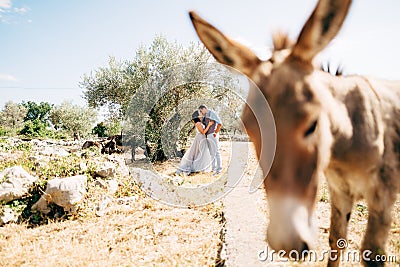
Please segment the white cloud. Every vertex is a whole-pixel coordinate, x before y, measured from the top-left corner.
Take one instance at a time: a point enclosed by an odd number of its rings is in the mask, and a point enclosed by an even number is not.
[[[0,0],[0,25],[1,23],[8,24],[17,24],[21,22],[22,20],[22,16],[32,10],[27,6],[17,7],[12,7],[12,0]],[[33,21],[28,21],[29,24]]]
[[[19,14],[23,14],[27,13],[30,9],[27,7],[23,7],[19,8],[14,8],[14,12]]]
[[[4,8],[5,9],[11,8],[11,0],[0,0],[0,9]]]
[[[9,74],[1,73],[0,74],[0,81],[9,81],[16,82],[17,80],[18,79],[14,76]]]

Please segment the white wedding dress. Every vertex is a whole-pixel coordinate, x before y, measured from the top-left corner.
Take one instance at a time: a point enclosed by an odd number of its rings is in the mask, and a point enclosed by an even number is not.
[[[211,170],[212,163],[210,154],[207,142],[207,139],[205,135],[200,133],[196,128],[197,133],[191,146],[185,154],[181,160],[180,165],[177,170],[177,174],[184,173],[188,174],[196,172],[206,172]]]

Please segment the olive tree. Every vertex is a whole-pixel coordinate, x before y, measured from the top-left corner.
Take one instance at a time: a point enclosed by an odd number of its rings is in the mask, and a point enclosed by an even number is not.
[[[97,120],[97,111],[91,108],[86,107],[82,107],[78,105],[75,105],[67,101],[65,101],[59,105],[54,106],[50,112],[50,119],[55,128],[59,130],[63,130],[67,132],[72,135],[73,134],[85,135],[91,132],[94,125]]]
[[[7,101],[3,109],[0,113],[0,127],[1,127],[7,132],[12,135],[15,135],[17,131],[23,127],[24,123],[24,119],[26,115],[27,111],[27,109],[22,105],[14,103],[11,101]]]
[[[179,110],[187,101],[191,103],[189,109],[194,110],[201,104],[201,99],[216,99],[220,101],[229,101],[224,97],[230,92],[229,87],[235,83],[229,76],[223,77],[225,86],[216,86],[206,82],[213,79],[210,75],[210,71],[205,63],[214,61],[204,46],[198,43],[192,43],[186,46],[173,42],[169,42],[165,37],[157,36],[149,46],[140,46],[137,50],[133,59],[120,61],[110,56],[108,67],[101,67],[84,76],[80,85],[84,91],[84,97],[92,108],[108,108],[110,116],[121,119],[134,116],[135,120],[130,124],[136,127],[142,127],[144,131],[134,137],[136,145],[145,145],[153,162],[163,160],[171,156],[176,156],[178,143],[185,143],[187,136],[178,132],[186,132],[193,126],[189,123],[190,118]],[[146,113],[142,118],[138,117],[138,111]],[[127,128],[125,123],[124,132],[132,130]],[[179,79],[177,83],[171,79]],[[162,141],[167,139],[167,143]]]

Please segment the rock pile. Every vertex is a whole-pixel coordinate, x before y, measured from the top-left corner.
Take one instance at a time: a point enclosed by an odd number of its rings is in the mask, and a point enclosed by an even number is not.
[[[16,138],[0,143],[0,158],[12,162],[23,162],[23,164],[10,167],[0,171],[0,226],[12,222],[16,222],[20,219],[22,211],[28,208],[28,212],[39,212],[43,214],[49,214],[53,204],[62,207],[66,213],[75,213],[90,189],[96,189],[102,200],[98,203],[93,203],[96,207],[95,214],[101,216],[106,213],[109,203],[115,201],[113,195],[117,192],[119,185],[119,177],[125,177],[130,175],[123,155],[114,154],[104,155],[82,152],[82,142],[78,141],[31,140],[25,141]],[[65,173],[71,173],[73,176],[64,176],[53,175],[58,172],[53,170],[54,166],[65,168]],[[33,195],[37,196],[38,192],[41,198],[32,205]],[[112,138],[106,143],[114,143],[116,147],[118,139]],[[43,183],[47,183],[45,191],[41,190]],[[29,147],[21,152],[18,147],[24,147]],[[18,206],[13,206],[16,202]]]

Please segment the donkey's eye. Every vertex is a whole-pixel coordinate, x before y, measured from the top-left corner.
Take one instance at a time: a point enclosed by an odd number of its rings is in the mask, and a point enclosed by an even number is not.
[[[317,122],[319,121],[315,120],[306,131],[304,134],[304,137],[307,137],[313,133],[314,133],[317,126]]]

